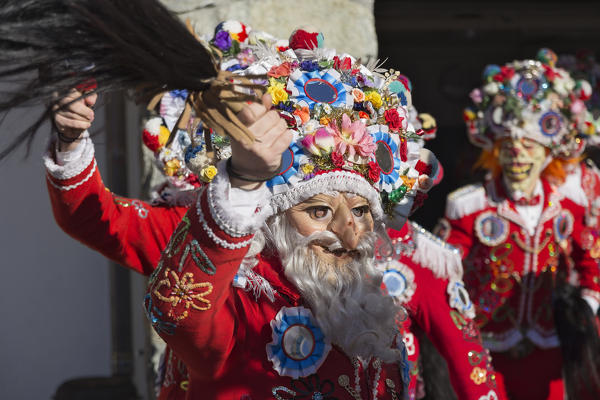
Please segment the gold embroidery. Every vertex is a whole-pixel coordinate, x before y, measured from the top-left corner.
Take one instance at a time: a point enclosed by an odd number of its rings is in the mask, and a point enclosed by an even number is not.
[[[511,235],[511,237],[515,242],[523,251],[534,254],[538,254],[547,246],[551,239],[552,235],[552,230],[548,229],[543,233],[545,237],[540,245],[535,248],[529,246],[525,244],[515,231]]]
[[[172,307],[168,315],[178,321],[182,320],[189,315],[188,311],[190,308],[201,311],[207,310],[211,308],[211,302],[204,297],[212,292],[213,288],[211,282],[194,283],[193,274],[189,272],[183,274],[181,279],[174,270],[166,269],[164,275],[164,279],[158,282],[153,293],[158,299],[164,302],[171,303]],[[177,316],[173,309],[182,302],[185,308],[184,312]],[[159,290],[164,286],[171,289],[170,296],[163,296]],[[201,292],[195,293],[195,289],[206,288]],[[169,278],[169,274],[173,278],[173,284]],[[197,300],[200,304],[196,304]]]
[[[470,377],[475,384],[479,385],[487,381],[487,372],[486,370],[479,367],[474,367],[470,375]]]

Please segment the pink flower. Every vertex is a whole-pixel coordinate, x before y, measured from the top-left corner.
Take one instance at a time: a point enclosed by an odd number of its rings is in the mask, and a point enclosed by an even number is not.
[[[476,104],[478,104],[482,102],[483,100],[482,94],[480,89],[478,88],[476,88],[471,91],[469,95],[472,101]]]
[[[317,156],[329,153],[333,148],[335,144],[334,138],[330,132],[325,128],[319,128],[314,134],[310,134],[304,137],[301,141],[302,145],[311,153]]]
[[[369,157],[375,151],[376,147],[371,135],[367,131],[365,125],[361,120],[352,122],[348,115],[344,114],[343,113],[341,131],[333,120],[328,127],[333,133],[333,138],[335,142],[335,151],[343,155],[348,154],[349,157],[353,157],[356,154],[363,157]]]

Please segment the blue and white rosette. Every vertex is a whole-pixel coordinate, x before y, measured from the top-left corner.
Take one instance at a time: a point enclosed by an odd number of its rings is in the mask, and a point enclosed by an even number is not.
[[[475,316],[474,304],[472,302],[462,280],[453,279],[449,281],[447,288],[447,292],[449,296],[449,305],[459,311],[463,315],[468,318],[474,318]]]
[[[351,108],[354,102],[352,94],[352,87],[348,86],[341,82],[340,75],[336,70],[332,69],[321,71],[314,71],[308,72],[297,69],[289,76],[287,88],[292,94],[288,100],[309,107],[311,111],[316,104],[329,104],[332,108],[343,107]],[[320,86],[322,95],[320,98],[309,92],[312,85]]]
[[[325,338],[323,333],[317,324],[310,310],[303,307],[282,307],[270,324],[272,329],[272,342],[266,345],[267,359],[272,362],[274,368],[280,376],[288,376],[294,379],[308,376],[315,373],[325,360],[331,348],[330,342]]]
[[[390,134],[387,125],[372,125],[367,127],[367,131],[370,133],[377,148],[375,155],[376,161],[379,165],[381,169],[380,179],[375,185],[379,190],[389,192],[401,186],[403,182],[400,178],[400,168],[402,163],[398,156],[399,140],[398,135]]]
[[[275,194],[286,191],[288,188],[288,184],[296,184],[301,178],[299,171],[300,166],[302,161],[307,158],[302,147],[293,141],[287,150],[282,155],[282,160],[279,173],[273,178],[266,182],[267,187]]]
[[[406,265],[396,260],[392,260],[383,262],[378,262],[378,268],[384,271],[383,274],[383,283],[385,284],[388,294],[394,298],[399,303],[404,304],[410,301],[416,290],[417,286],[415,280],[414,272]]]

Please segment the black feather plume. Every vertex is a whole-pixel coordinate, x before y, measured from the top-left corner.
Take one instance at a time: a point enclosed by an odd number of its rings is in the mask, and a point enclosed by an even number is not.
[[[210,53],[174,14],[155,0],[0,0],[0,82],[6,87],[0,95],[0,114],[4,114],[12,108],[37,104],[47,104],[46,112],[24,131],[17,134],[0,154],[0,160],[22,143],[30,142],[41,123],[50,115],[56,98],[66,94],[70,89],[94,80],[97,84],[96,93],[127,89],[134,91],[137,99],[146,99],[165,90],[184,89],[199,91],[206,89],[217,72]]]
[[[554,295],[554,315],[557,332],[560,340],[563,359],[563,374],[568,399],[600,399],[600,342],[596,317],[586,302],[581,296],[579,290],[569,284],[563,284],[556,289]]]

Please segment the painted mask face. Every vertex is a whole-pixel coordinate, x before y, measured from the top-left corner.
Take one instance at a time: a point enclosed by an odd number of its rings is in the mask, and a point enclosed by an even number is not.
[[[542,171],[544,162],[546,158],[546,150],[544,146],[528,138],[523,138],[519,139],[506,139],[501,143],[499,155],[499,162],[502,168],[504,183],[511,194],[518,192],[522,193],[526,196],[531,196]]]
[[[344,265],[357,257],[356,250],[364,233],[373,231],[374,224],[368,201],[362,196],[341,193],[335,196],[319,194],[289,209],[286,214],[292,224],[300,234],[306,237],[316,232],[329,231],[335,234],[339,240],[339,246],[333,248],[318,241],[312,242],[310,246],[319,259],[331,265],[340,266]]]

